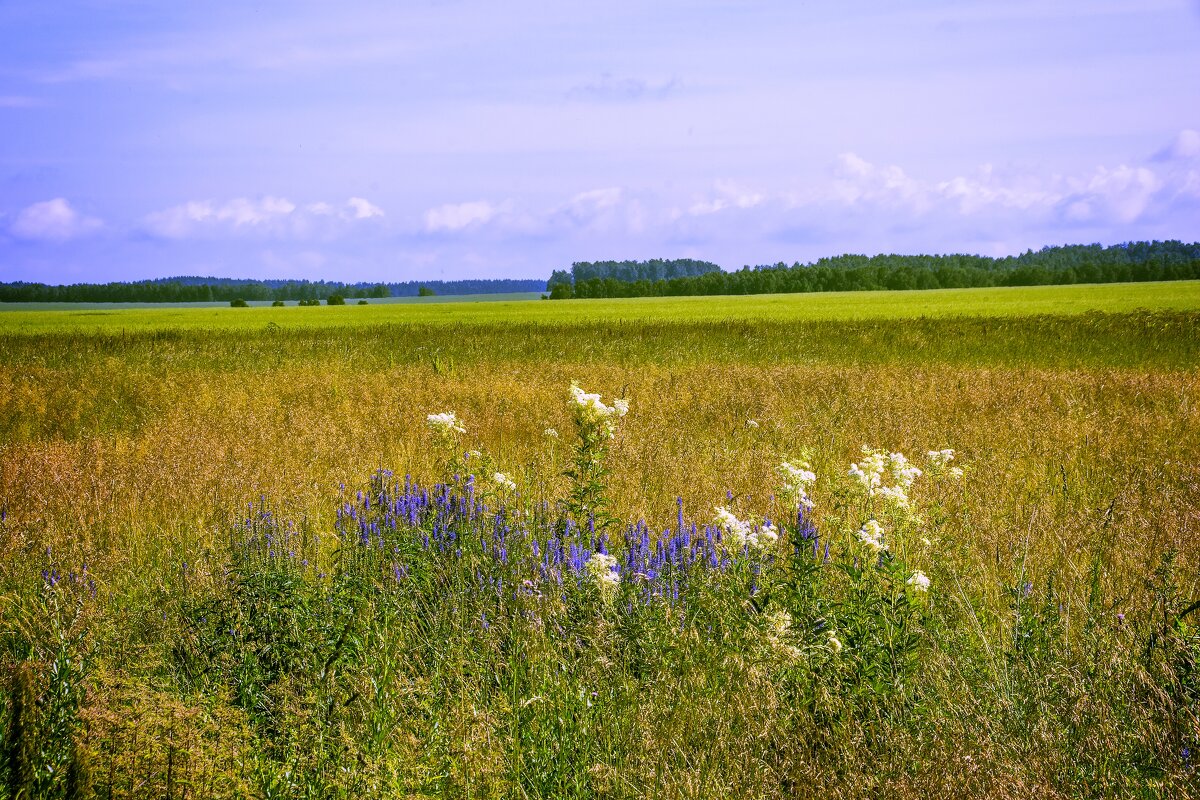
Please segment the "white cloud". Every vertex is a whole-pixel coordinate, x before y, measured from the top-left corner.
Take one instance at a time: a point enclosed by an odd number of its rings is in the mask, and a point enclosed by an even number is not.
[[[158,237],[177,239],[200,235],[224,233],[255,233],[286,238],[303,239],[318,235],[333,236],[344,223],[383,217],[383,211],[365,198],[351,197],[340,209],[325,201],[312,202],[301,207],[287,198],[266,196],[258,199],[239,197],[220,203],[209,200],[194,200],[147,215],[144,221],[146,229]]]
[[[619,78],[605,72],[598,80],[578,84],[567,91],[567,98],[607,102],[628,102],[644,100],[657,100],[665,98],[680,88],[679,80],[673,78],[656,81],[629,77]]]
[[[715,185],[715,195],[695,202],[689,207],[688,212],[694,216],[699,216],[716,213],[730,208],[743,209],[753,208],[761,204],[765,198],[763,194],[742,188],[730,181],[717,181]]]
[[[350,197],[346,204],[350,207],[354,219],[366,219],[385,216],[383,210],[366,199],[358,197]]]
[[[10,233],[18,238],[29,240],[46,241],[64,241],[86,235],[95,231],[102,227],[102,222],[98,219],[86,216],[73,209],[65,198],[56,198],[51,200],[35,203],[19,212],[10,228]]]
[[[1200,131],[1192,129],[1185,129],[1180,131],[1171,143],[1154,155],[1154,161],[1183,161],[1200,158]]]
[[[1076,190],[1064,199],[1066,218],[1076,221],[1111,220],[1126,223],[1136,220],[1148,207],[1153,197],[1164,185],[1162,180],[1148,168],[1122,165],[1114,169],[1100,168],[1089,178],[1073,180],[1069,182]]]
[[[486,223],[495,217],[502,209],[486,201],[479,200],[455,204],[447,204],[428,210],[424,216],[425,229],[430,232],[447,231],[456,231],[473,226]]]

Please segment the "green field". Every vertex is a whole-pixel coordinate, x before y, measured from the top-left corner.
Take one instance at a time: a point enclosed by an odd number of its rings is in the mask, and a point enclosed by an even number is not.
[[[1153,284],[706,298],[415,304],[296,308],[15,311],[0,315],[0,665],[4,682],[0,796],[517,797],[1196,797],[1200,743],[1200,504],[1200,282]],[[908,506],[868,491],[847,473],[867,446],[905,454],[925,471],[907,489]],[[742,534],[726,525],[695,566],[674,561],[683,532],[716,524],[716,506],[727,507],[762,544],[726,545]],[[630,404],[609,440],[567,395],[571,382]],[[799,521],[778,469],[784,459],[811,465],[813,509]],[[618,570],[568,563],[596,549],[583,507],[595,510]],[[466,432],[438,436],[426,416],[453,410]],[[869,518],[883,526],[884,552],[859,535]],[[446,481],[446,495],[404,490],[404,475],[425,487]],[[957,452],[947,467],[926,456],[945,447]],[[488,510],[466,514],[466,491]],[[665,562],[642,559],[663,541]],[[398,489],[371,475],[392,469]]]
[[[300,329],[388,324],[531,324],[608,323],[685,321],[689,322],[858,320],[960,317],[1018,317],[1034,315],[1074,315],[1092,312],[1118,313],[1139,310],[1197,310],[1200,306],[1200,281],[1010,288],[796,294],[722,297],[637,298],[586,301],[534,301],[532,296],[515,301],[493,296],[416,298],[413,302],[309,308],[300,307],[236,309],[227,307],[107,309],[98,304],[86,309],[23,311],[19,304],[7,304],[8,313],[0,315],[0,332],[36,333],[58,331],[113,332],[170,329],[255,330],[272,323],[292,329]]]

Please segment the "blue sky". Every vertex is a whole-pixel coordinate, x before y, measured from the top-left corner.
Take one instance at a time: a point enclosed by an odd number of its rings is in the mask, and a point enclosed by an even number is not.
[[[372,280],[542,276],[578,260],[697,257],[726,266],[801,261],[848,252],[968,252],[999,256],[1051,244],[1200,238],[1200,4],[1194,0],[821,2],[475,2],[125,2],[118,0],[0,3],[0,280],[59,282],[136,279],[184,274]]]

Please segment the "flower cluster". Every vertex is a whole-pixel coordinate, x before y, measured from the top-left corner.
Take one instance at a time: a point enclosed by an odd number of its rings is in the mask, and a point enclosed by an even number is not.
[[[465,433],[465,428],[452,410],[447,412],[436,414],[429,414],[427,417],[427,422],[430,427],[436,434],[447,437],[457,434]]]
[[[616,425],[616,420],[628,413],[629,405],[628,400],[621,398],[614,399],[611,406],[605,404],[598,393],[586,393],[576,383],[572,383],[569,391],[572,400],[576,406],[576,412],[581,422],[590,426],[601,426],[605,432],[610,438],[615,435]]]
[[[930,584],[930,578],[923,572],[917,569],[906,582],[907,585],[912,587],[914,591],[923,593],[928,591]]]
[[[585,564],[585,571],[595,582],[601,592],[607,595],[618,587],[621,579],[617,559],[608,553],[597,551],[592,554]]]
[[[936,472],[944,470],[955,457],[955,450],[950,449],[928,451],[927,456],[932,469]],[[950,467],[946,472],[953,477],[958,478],[963,475],[963,470],[957,467]]]
[[[747,547],[754,549],[765,549],[777,542],[779,538],[779,532],[776,526],[767,521],[762,526],[756,527],[747,520],[741,520],[724,506],[720,506],[715,509],[717,525],[727,534],[726,543],[726,549],[737,550]]]
[[[902,453],[873,450],[864,445],[863,450],[864,457],[860,462],[852,464],[848,474],[860,482],[869,497],[880,497],[893,503],[899,508],[908,508],[910,504],[908,492],[915,480],[923,474],[922,470],[910,462]]]
[[[878,553],[887,549],[883,539],[884,530],[880,524],[874,519],[869,519],[860,529],[856,534],[857,540],[868,548],[872,553]]]
[[[502,489],[513,491],[516,489],[516,484],[510,477],[501,472],[495,472],[492,477],[494,483]]]
[[[791,503],[805,509],[811,510],[814,504],[808,494],[808,489],[816,480],[816,476],[807,462],[797,462],[784,460],[779,466],[779,471],[782,481],[779,491],[781,496]]]
[[[772,646],[789,661],[798,661],[803,657],[803,653],[795,646],[788,641],[792,634],[793,619],[788,611],[781,609],[776,609],[765,615],[765,620],[767,624],[767,637]]]

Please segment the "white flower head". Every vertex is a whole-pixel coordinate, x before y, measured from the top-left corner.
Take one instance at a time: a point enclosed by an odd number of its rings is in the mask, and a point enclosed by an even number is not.
[[[955,458],[955,451],[951,449],[928,451],[927,456],[930,463],[936,467],[944,467]]]
[[[835,630],[831,629],[826,632],[827,640],[827,645],[833,653],[838,653],[843,649],[843,645],[837,635]]]
[[[617,566],[617,559],[611,555],[603,553],[597,551],[590,556],[584,566],[586,572],[605,595],[607,596],[619,586],[620,576]]]
[[[544,434],[547,438],[554,439],[559,439],[559,434],[555,428],[549,427],[544,430]]]
[[[495,472],[492,477],[494,483],[496,483],[500,488],[511,491],[516,489],[516,484],[510,477],[501,472]]]
[[[893,503],[899,508],[904,509],[909,507],[910,503],[908,496],[904,488],[897,486],[893,487],[885,486],[875,490],[874,495],[880,497]]]
[[[724,506],[715,507],[716,522],[726,533],[725,541],[727,550],[739,549],[748,544],[753,534],[751,526],[748,522],[739,519]],[[729,547],[730,542],[735,547]]]
[[[747,428],[756,429],[760,427],[758,422],[753,419],[747,419],[745,424]]]
[[[927,592],[930,586],[930,579],[926,574],[919,570],[914,572],[910,578],[906,581],[906,585],[911,586],[914,591],[922,593]]]
[[[465,429],[453,410],[436,414],[429,414],[427,417],[427,423],[434,432],[443,435],[449,435],[465,433]]]
[[[856,535],[857,540],[868,548],[871,552],[876,553],[881,552],[887,549],[883,539],[884,530],[880,524],[874,519],[869,519],[860,529]]]
[[[780,463],[778,470],[781,477],[779,492],[782,497],[797,505],[806,509],[812,509],[814,504],[808,493],[808,488],[816,482],[816,476],[807,462],[795,462],[786,460]]]
[[[778,528],[769,522],[765,522],[758,531],[757,544],[762,547],[765,547],[777,543],[779,538]]]
[[[787,633],[791,628],[793,620],[789,612],[783,609],[775,609],[766,615],[764,619],[768,622],[770,632],[775,636],[781,636]]]
[[[628,414],[629,404],[628,399],[620,398],[614,400],[612,407],[604,404],[600,395],[595,393],[586,393],[576,383],[572,383],[569,392],[572,400],[576,406],[577,417],[586,424],[601,426],[607,435],[611,437],[615,435],[616,420]]]

